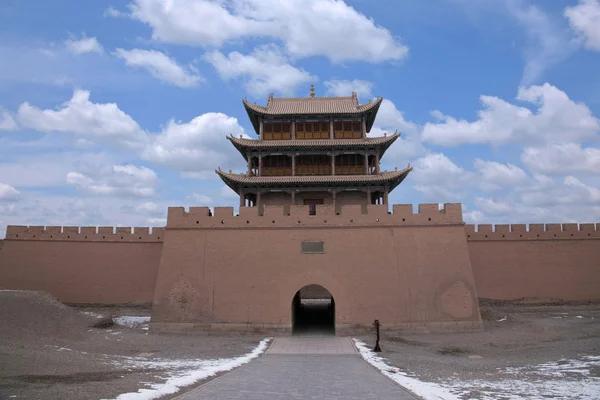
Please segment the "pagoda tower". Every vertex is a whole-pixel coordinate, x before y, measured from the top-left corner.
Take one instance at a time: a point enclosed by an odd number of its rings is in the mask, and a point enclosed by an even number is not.
[[[348,97],[315,97],[314,85],[311,85],[310,96],[303,98],[279,98],[269,95],[266,106],[251,104],[244,98],[243,104],[258,136],[257,140],[241,138],[227,137],[247,162],[247,172],[240,174],[223,171],[219,168],[216,172],[225,183],[240,196],[240,207],[257,207],[261,216],[265,205],[280,205],[288,214],[290,205],[309,205],[309,215],[315,215],[319,204],[333,205],[337,213],[345,205],[388,204],[389,193],[404,180],[412,169],[410,165],[405,169],[381,172],[380,163],[385,152],[401,134],[396,133],[377,137],[366,137],[372,127],[383,97],[360,105],[356,92]]]

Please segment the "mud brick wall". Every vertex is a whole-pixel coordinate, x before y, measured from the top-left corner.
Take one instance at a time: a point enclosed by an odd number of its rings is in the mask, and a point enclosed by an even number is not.
[[[477,225],[466,225],[465,229],[478,295],[482,298],[506,300],[525,299],[582,301],[589,300],[600,300],[600,224],[586,223],[588,224],[549,224]]]
[[[421,204],[415,213],[412,205],[394,205],[392,214],[385,206],[343,206],[339,215],[329,205],[317,206],[316,215],[311,216],[307,206],[294,206],[288,211],[281,206],[265,206],[264,215],[258,215],[256,208],[241,208],[239,215],[234,215],[231,207],[216,207],[211,217],[208,208],[169,208],[167,225],[153,308],[153,322],[175,323],[290,324],[292,300],[296,292],[306,285],[317,284],[328,290],[335,299],[337,325],[356,324],[368,326],[376,319],[389,326],[400,324],[446,324],[454,326],[460,321],[471,327],[479,325],[480,319],[460,204],[446,204],[441,211],[437,204]],[[303,242],[321,243],[314,252],[303,252]]]
[[[112,227],[77,227],[9,226],[0,255],[0,288],[24,290],[48,291],[61,301],[69,303],[95,303],[99,304],[150,303],[153,297],[165,228],[150,228]]]

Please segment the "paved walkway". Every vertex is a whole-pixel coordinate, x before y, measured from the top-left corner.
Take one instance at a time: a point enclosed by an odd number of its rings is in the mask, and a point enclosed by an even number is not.
[[[416,398],[382,374],[360,357],[350,338],[338,337],[287,337],[275,339],[266,354],[175,399],[192,400],[206,399],[217,400],[232,399],[266,400],[287,399],[374,399],[415,400]]]

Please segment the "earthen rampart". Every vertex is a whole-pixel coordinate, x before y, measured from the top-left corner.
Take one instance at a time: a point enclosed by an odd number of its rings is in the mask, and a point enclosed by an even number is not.
[[[562,224],[551,223],[547,224],[477,225],[466,225],[465,229],[476,286],[480,298],[504,300],[530,299],[537,301],[559,300],[574,301],[600,300],[600,224],[588,223],[570,223]]]
[[[342,206],[337,214],[331,206],[317,206],[315,215],[309,215],[309,206],[293,206],[287,214],[282,206],[265,207],[263,215],[259,216],[257,208],[241,208],[237,216],[230,207],[215,208],[211,214],[208,208],[192,207],[187,211],[180,207],[169,209],[164,244],[153,306],[153,326],[162,330],[181,323],[199,327],[217,324],[252,328],[266,326],[290,330],[292,323],[292,301],[297,291],[308,285],[320,285],[330,292],[335,301],[336,326],[341,329],[348,326],[369,326],[375,318],[390,327],[437,329],[478,329],[481,325],[476,292],[470,264],[460,204],[447,204],[440,210],[438,204],[421,204],[414,213],[412,205],[394,205],[391,213],[386,206]]]
[[[71,303],[121,304],[128,303],[144,304],[152,301],[164,235],[164,228],[99,227],[19,226],[9,226],[0,256],[0,288],[30,290],[48,291],[64,302]]]

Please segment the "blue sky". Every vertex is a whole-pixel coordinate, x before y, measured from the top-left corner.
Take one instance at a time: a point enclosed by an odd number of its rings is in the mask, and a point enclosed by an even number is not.
[[[401,0],[355,1],[313,0],[203,0],[59,1],[7,0],[0,5],[0,238],[9,224],[56,225],[164,226],[167,206],[237,205],[239,199],[215,177],[215,167],[242,171],[245,163],[225,138],[227,134],[255,136],[240,100],[245,97],[262,105],[270,92],[278,96],[306,96],[312,83],[318,95],[347,95],[356,90],[362,103],[380,95],[385,98],[371,135],[398,130],[403,135],[381,161],[385,170],[412,164],[414,171],[390,196],[391,203],[463,203],[465,221],[476,223],[600,222],[600,0],[543,1],[515,0],[431,0],[424,2]]]

